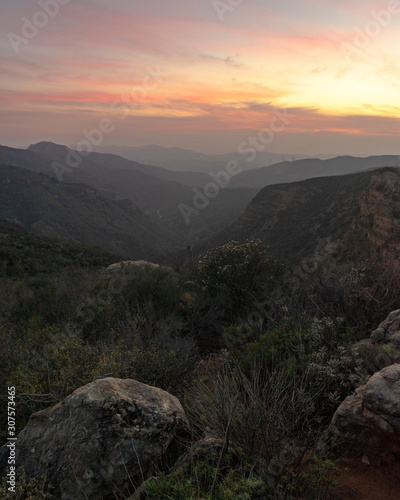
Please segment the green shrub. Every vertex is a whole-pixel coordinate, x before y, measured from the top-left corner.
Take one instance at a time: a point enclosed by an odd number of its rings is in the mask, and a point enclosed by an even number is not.
[[[170,498],[176,500],[245,500],[253,498],[264,498],[265,490],[263,480],[255,475],[249,468],[243,467],[239,468],[229,464],[229,457],[225,457],[221,463],[215,455],[209,457],[207,461],[197,461],[191,464],[186,464],[169,475],[162,474],[146,483],[144,490],[148,499],[159,499]]]
[[[107,339],[107,332],[112,330],[116,335],[120,331],[124,336],[125,329],[129,330],[132,319],[141,316],[147,324],[151,322],[156,323],[161,319],[172,317],[179,318],[181,312],[182,298],[184,294],[184,288],[179,275],[166,268],[160,268],[154,269],[145,267],[125,266],[111,273],[105,273],[97,282],[89,293],[83,299],[77,312],[78,326],[82,329],[84,338],[92,340]]]
[[[5,499],[10,498],[18,500],[44,500],[53,498],[51,493],[52,487],[46,484],[46,478],[45,476],[38,478],[27,478],[25,470],[21,468],[16,471],[16,481],[15,492],[8,492],[7,477],[3,477],[0,483],[0,498]]]

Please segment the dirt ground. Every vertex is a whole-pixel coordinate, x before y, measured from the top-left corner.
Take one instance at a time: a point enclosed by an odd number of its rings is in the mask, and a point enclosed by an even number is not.
[[[400,462],[388,465],[381,465],[375,464],[367,465],[361,462],[361,457],[355,458],[347,458],[340,461],[338,465],[338,470],[334,473],[332,479],[338,484],[331,491],[330,500],[400,500]]]

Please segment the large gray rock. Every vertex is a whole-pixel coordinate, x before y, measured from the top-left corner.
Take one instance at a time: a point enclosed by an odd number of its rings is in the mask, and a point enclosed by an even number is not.
[[[108,499],[125,498],[152,473],[152,469],[159,466],[168,458],[174,461],[179,455],[178,438],[188,430],[188,422],[179,400],[165,391],[128,379],[107,378],[96,381],[77,390],[58,405],[32,415],[27,425],[18,437],[17,462],[29,475],[40,476],[47,473],[48,481],[56,487],[56,497],[63,500]]]
[[[337,442],[347,449],[356,451],[380,458],[396,455],[400,459],[400,364],[394,364],[383,369],[372,376],[365,385],[357,389],[354,394],[345,399],[337,410],[332,420],[330,427],[331,434],[336,438]]]
[[[389,342],[392,340],[397,343],[398,334],[400,334],[400,309],[392,312],[389,315],[378,327],[378,328],[371,333],[371,339],[375,342]]]

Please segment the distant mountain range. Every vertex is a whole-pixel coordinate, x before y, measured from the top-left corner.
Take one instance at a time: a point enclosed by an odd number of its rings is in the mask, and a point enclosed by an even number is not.
[[[170,254],[190,244],[200,247],[231,237],[237,239],[262,236],[268,241],[272,250],[288,256],[300,257],[315,244],[304,235],[314,234],[309,225],[316,216],[318,221],[334,210],[327,202],[334,198],[338,220],[343,228],[347,223],[339,217],[352,218],[357,212],[359,204],[354,189],[372,174],[373,168],[398,166],[398,156],[377,156],[364,158],[340,157],[325,160],[309,159],[283,162],[254,170],[243,171],[232,176],[227,174],[227,164],[223,163],[223,168],[208,173],[171,171],[159,166],[142,164],[116,155],[96,153],[82,155],[64,146],[43,142],[22,150],[0,146],[1,183],[0,218],[17,219],[27,228],[37,233],[67,239],[86,244],[99,245],[107,251],[125,256],[139,258]],[[336,220],[324,219],[322,226],[335,235]],[[67,156],[77,164],[71,169],[67,164]],[[362,172],[358,178],[348,174],[355,172]],[[293,200],[292,204],[285,206],[285,200]],[[338,192],[343,193],[344,199],[338,198]],[[303,200],[310,200],[310,205],[299,201]]]
[[[151,165],[156,165],[172,171],[197,172],[208,173],[211,171],[217,171],[225,169],[227,163],[233,160],[238,162],[243,170],[249,170],[271,165],[283,161],[292,161],[296,159],[308,158],[304,155],[280,154],[264,152],[258,152],[256,158],[250,162],[246,161],[246,156],[237,152],[222,154],[207,154],[195,152],[191,150],[174,147],[167,148],[156,145],[146,145],[148,146],[132,147],[108,146],[94,148],[96,151],[102,153],[111,153],[135,161]]]

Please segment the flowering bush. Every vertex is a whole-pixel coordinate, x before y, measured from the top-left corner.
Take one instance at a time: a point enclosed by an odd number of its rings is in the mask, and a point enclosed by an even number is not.
[[[199,277],[204,290],[214,298],[218,298],[224,301],[224,305],[227,311],[235,311],[236,315],[261,295],[270,291],[279,277],[283,272],[283,263],[278,259],[269,255],[267,246],[261,240],[251,240],[243,244],[232,241],[206,254],[198,263]]]

